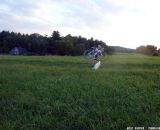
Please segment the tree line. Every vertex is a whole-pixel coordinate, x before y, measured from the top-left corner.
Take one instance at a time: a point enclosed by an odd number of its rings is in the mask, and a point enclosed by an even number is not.
[[[24,34],[13,32],[5,31],[1,31],[0,34],[0,54],[9,54],[10,50],[14,48],[15,47],[21,47],[26,49],[27,51],[27,55],[71,55],[76,56],[81,55],[85,52],[84,51],[89,49],[94,46],[100,45],[104,48],[104,52],[110,54],[113,52],[113,48],[107,46],[105,42],[99,40],[95,40],[92,38],[88,39],[84,37],[80,36],[73,36],[69,34],[65,36],[61,36],[59,32],[60,31],[53,31],[52,35],[48,37],[47,35],[44,36],[37,33],[31,34]]]
[[[160,47],[159,50],[156,46],[152,45],[145,45],[147,46],[141,45],[143,46],[140,46],[136,48],[136,52],[148,55],[156,56],[160,55]]]

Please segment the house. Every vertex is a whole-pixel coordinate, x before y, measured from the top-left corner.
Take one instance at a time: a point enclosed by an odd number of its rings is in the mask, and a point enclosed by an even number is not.
[[[25,55],[27,52],[28,51],[24,48],[20,47],[16,47],[12,49],[11,48],[10,54],[13,55]]]

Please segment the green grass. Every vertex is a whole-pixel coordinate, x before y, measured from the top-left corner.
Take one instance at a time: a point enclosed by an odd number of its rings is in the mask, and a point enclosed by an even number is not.
[[[33,56],[29,57],[25,56],[0,56],[0,130],[77,130],[123,130],[127,128],[127,126],[160,126],[160,57],[152,57],[135,54],[115,54],[117,55],[107,56],[102,59],[102,65],[97,71],[91,70],[91,61],[82,57],[39,56]]]

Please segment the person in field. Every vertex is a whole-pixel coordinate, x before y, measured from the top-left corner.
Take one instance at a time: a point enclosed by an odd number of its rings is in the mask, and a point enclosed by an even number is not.
[[[93,67],[99,60],[100,62],[100,57],[103,56],[102,53],[102,48],[99,44],[98,47],[94,48],[93,53]]]

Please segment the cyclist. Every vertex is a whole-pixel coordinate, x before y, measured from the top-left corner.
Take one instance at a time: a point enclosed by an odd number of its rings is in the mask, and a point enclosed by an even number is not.
[[[102,49],[101,45],[98,45],[98,47],[94,48],[93,53],[93,67],[99,60],[100,62],[100,57],[103,56],[102,51],[103,47]]]

